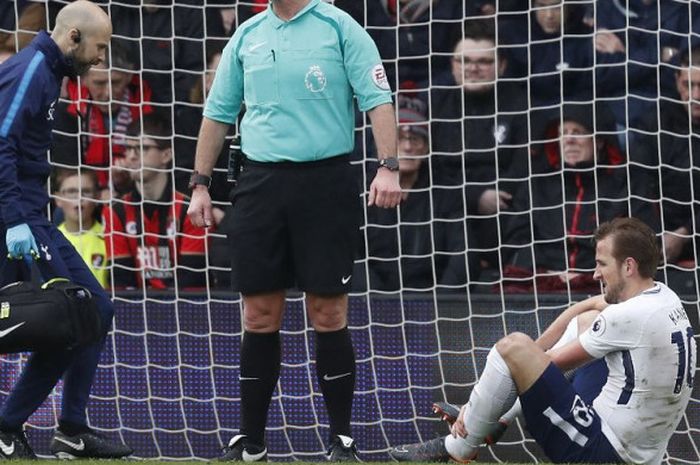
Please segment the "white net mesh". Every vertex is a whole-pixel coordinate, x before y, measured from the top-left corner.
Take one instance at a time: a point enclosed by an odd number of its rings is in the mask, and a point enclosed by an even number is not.
[[[379,47],[394,89],[402,88],[398,118],[418,130],[402,132],[401,150],[414,149],[426,135],[432,152],[410,152],[419,163],[406,200],[396,213],[366,210],[362,253],[356,264],[349,316],[359,369],[352,427],[364,459],[386,460],[389,446],[432,438],[447,431],[431,414],[432,401],[465,402],[492,345],[506,333],[517,330],[536,336],[568,305],[599,288],[591,279],[590,237],[597,222],[630,213],[647,218],[660,230],[668,260],[658,276],[681,294],[696,328],[698,320],[695,180],[698,172],[692,108],[683,102],[700,98],[699,86],[680,59],[695,42],[695,4],[686,1],[648,2],[499,2],[335,0],[369,30]],[[135,291],[113,291],[116,314],[95,382],[88,413],[90,426],[133,445],[139,458],[210,459],[237,429],[240,418],[239,392],[240,298],[228,291],[226,216],[216,232],[209,234],[204,263],[180,262],[166,230],[144,235],[126,227],[122,236],[142,251],[142,260],[109,267],[112,282],[133,271]],[[65,87],[57,113],[54,165],[95,171],[105,207],[128,188],[128,172],[123,163],[128,125],[153,112],[164,113],[172,131],[174,161],[167,171],[178,190],[186,192],[203,100],[222,45],[239,23],[264,7],[266,2],[104,0],[115,27],[109,68]],[[272,460],[321,460],[327,440],[328,420],[314,373],[314,337],[305,318],[303,297],[290,293],[283,329],[283,370],[268,416],[268,446]],[[32,31],[50,26],[63,2],[3,2],[0,7],[2,50],[26,43]],[[699,462],[697,391],[668,448],[668,462]],[[29,421],[31,443],[44,455],[60,412],[60,385]],[[520,425],[480,459],[527,461],[543,457]],[[359,118],[354,162],[366,189],[377,166],[367,118]],[[558,134],[569,136],[572,147],[585,140],[586,129],[593,132],[597,161],[564,170]],[[9,354],[0,359],[3,399],[19,375],[23,357]],[[215,203],[226,213],[225,157],[221,156],[213,189]],[[168,201],[145,202],[131,199],[137,218],[160,207],[178,216]],[[144,262],[160,273],[167,290],[156,290],[142,268]],[[498,39],[498,51],[484,38],[490,27]],[[177,241],[198,239],[190,232],[177,231]],[[478,15],[491,25],[464,21]],[[562,121],[577,122],[580,127],[561,125]],[[74,202],[75,195],[55,195]]]

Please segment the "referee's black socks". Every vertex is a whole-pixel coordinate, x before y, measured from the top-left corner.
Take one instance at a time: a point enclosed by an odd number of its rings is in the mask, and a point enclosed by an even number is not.
[[[241,433],[247,436],[246,443],[264,447],[264,436],[268,410],[272,395],[279,377],[281,360],[279,331],[271,333],[252,333],[245,330],[241,346],[240,359],[241,421]]]
[[[337,331],[327,332],[316,332],[316,365],[318,381],[324,398],[329,417],[331,435],[342,435],[351,436],[350,426],[352,405],[355,385],[355,356],[349,331],[347,327]]]

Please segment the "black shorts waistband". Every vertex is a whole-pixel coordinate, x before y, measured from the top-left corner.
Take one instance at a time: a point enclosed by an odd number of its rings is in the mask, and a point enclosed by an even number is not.
[[[244,162],[245,166],[254,167],[280,169],[308,168],[337,165],[338,164],[346,164],[350,162],[350,154],[343,154],[318,160],[299,162],[290,161],[270,162],[261,162],[252,160],[246,157]]]

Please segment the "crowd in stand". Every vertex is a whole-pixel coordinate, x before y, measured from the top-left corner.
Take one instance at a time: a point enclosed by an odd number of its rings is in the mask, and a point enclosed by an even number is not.
[[[698,292],[694,287],[700,205],[700,6],[694,2],[645,0],[545,0],[517,1],[387,0],[375,1],[335,0],[335,4],[366,26],[378,46],[396,94],[401,182],[404,199],[398,210],[368,209],[366,233],[353,278],[355,291],[459,291],[476,282],[495,292],[595,292],[592,234],[598,223],[620,216],[634,215],[656,229],[665,254],[667,278],[676,276],[677,292]],[[266,8],[266,0],[244,2],[188,0],[124,0],[104,3],[115,27],[109,60],[76,81],[67,81],[54,114],[56,130],[51,158],[57,169],[51,188],[56,200],[52,215],[105,284],[114,288],[199,289],[227,286],[225,234],[232,219],[227,213],[226,154],[222,154],[212,188],[217,226],[206,233],[191,226],[186,216],[188,174],[192,169],[201,112],[225,43],[240,22]],[[0,5],[0,60],[26,45],[36,30],[48,28],[61,4],[17,0]],[[377,168],[359,129],[355,157],[368,171]]]

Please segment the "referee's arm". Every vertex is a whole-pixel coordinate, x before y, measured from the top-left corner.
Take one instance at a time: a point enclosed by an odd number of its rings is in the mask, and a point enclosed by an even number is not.
[[[392,103],[385,103],[377,106],[368,111],[379,159],[397,157],[397,126]],[[375,177],[370,186],[368,201],[369,206],[375,205],[379,207],[388,208],[396,207],[401,202],[401,191],[399,183],[399,172],[385,169],[378,169]]]
[[[197,144],[194,168],[197,172],[204,175],[211,176],[218,157],[222,149],[229,126],[229,124],[220,122],[210,119],[205,116],[202,121]],[[190,204],[187,213],[193,225],[197,227],[210,227],[213,223],[211,198],[207,187],[202,185],[196,185],[193,189]]]

